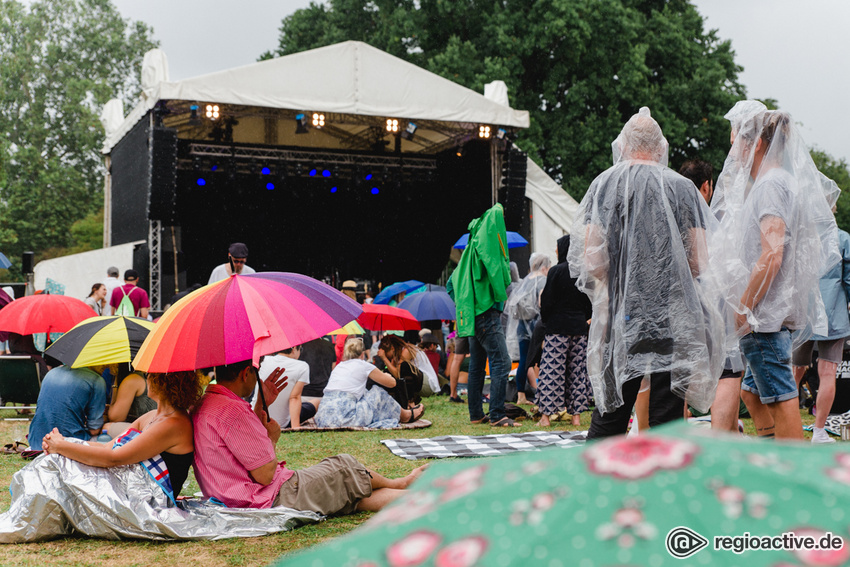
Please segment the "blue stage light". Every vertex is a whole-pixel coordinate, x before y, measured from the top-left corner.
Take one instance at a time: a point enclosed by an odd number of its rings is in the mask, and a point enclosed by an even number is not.
[[[366,175],[365,178],[366,181],[370,181],[373,177],[374,176],[370,173]]]
[[[322,171],[322,176],[326,178],[332,177],[331,176],[331,171],[326,169]]]
[[[261,170],[261,174],[264,175],[269,175],[270,173],[270,169],[267,167],[263,167]]]
[[[206,182],[204,178],[198,178],[196,183],[197,183],[198,186],[205,186],[206,184]]]
[[[373,187],[371,190],[371,194],[376,195],[379,193],[379,188],[377,187]]]
[[[269,190],[273,190],[275,187],[273,183],[270,182],[266,184],[266,189]]]
[[[211,167],[211,171],[217,171],[218,167],[218,165],[212,165]]]
[[[314,177],[317,175],[317,169],[314,168],[309,171],[309,176]]]
[[[332,193],[336,193],[338,191],[338,187],[335,186],[330,189],[331,194]]]

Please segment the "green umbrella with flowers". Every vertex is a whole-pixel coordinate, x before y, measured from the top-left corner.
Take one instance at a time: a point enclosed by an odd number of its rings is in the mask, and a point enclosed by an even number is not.
[[[681,423],[653,429],[649,434],[593,442],[580,449],[552,449],[488,459],[457,460],[433,465],[406,494],[349,535],[283,559],[277,565],[369,567],[507,567],[511,566],[576,567],[640,566],[651,567],[695,565],[802,567],[847,565],[850,560],[850,443],[825,446],[743,438]],[[821,549],[805,549],[811,542]]]

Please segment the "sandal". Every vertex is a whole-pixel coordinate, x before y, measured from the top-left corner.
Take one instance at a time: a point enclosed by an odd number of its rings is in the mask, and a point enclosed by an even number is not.
[[[421,403],[410,408],[411,414],[410,418],[403,423],[413,423],[417,421],[424,415],[425,409]],[[421,410],[417,415],[416,410],[421,408]]]
[[[486,414],[485,416],[477,420],[470,420],[471,425],[472,424],[488,424],[489,422],[489,418]]]
[[[20,454],[25,451],[29,449],[29,445],[23,442],[15,441],[15,442],[7,444],[1,449],[0,448],[0,453],[5,454]]]
[[[39,456],[44,452],[40,450],[33,450],[21,451],[21,457],[26,460],[34,459]]]
[[[521,427],[522,424],[515,422],[512,418],[504,417],[499,420],[491,423],[491,427]]]
[[[449,402],[464,404],[466,403],[459,395],[456,397],[449,397]]]

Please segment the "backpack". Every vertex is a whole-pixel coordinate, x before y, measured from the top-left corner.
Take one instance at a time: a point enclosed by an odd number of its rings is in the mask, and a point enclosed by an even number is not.
[[[129,293],[125,294],[115,311],[115,316],[124,316],[135,317],[135,308],[130,298],[130,294],[133,290],[132,289]]]

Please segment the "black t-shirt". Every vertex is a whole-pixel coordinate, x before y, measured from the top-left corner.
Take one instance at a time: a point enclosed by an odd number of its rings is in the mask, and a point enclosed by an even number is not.
[[[302,392],[302,396],[313,397],[322,397],[330,375],[333,365],[336,361],[336,357],[334,345],[324,339],[318,338],[303,344],[301,349],[300,360],[306,362],[310,368],[310,383],[303,388]]]

